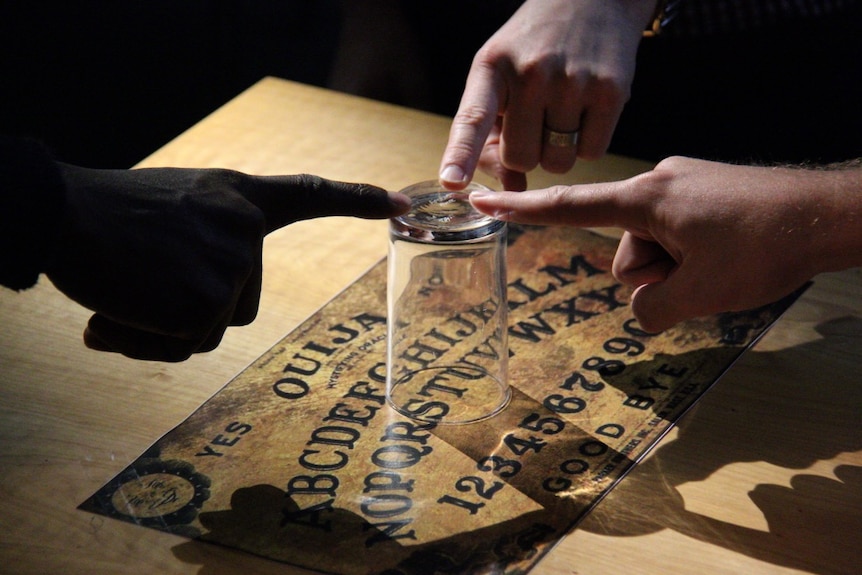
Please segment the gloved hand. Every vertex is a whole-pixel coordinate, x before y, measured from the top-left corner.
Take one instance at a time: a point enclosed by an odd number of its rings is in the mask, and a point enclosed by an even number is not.
[[[55,286],[72,299],[95,312],[84,333],[85,344],[92,349],[118,352],[136,359],[183,361],[194,353],[210,351],[219,344],[228,326],[249,324],[256,317],[261,289],[263,236],[293,222],[322,216],[341,215],[368,218],[388,218],[407,211],[410,199],[369,185],[336,182],[309,175],[277,176],[253,176],[229,170],[165,168],[122,170],[97,170],[59,164],[66,187],[66,207],[62,233],[45,272]]]

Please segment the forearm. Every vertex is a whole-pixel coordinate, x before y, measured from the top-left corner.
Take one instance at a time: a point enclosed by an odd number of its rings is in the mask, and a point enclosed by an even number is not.
[[[818,258],[814,268],[817,273],[841,270],[862,265],[862,159],[837,165],[827,166],[821,169],[805,170],[805,177],[800,180],[803,185],[807,186],[816,202],[812,209],[813,215],[809,224],[814,232],[811,237],[817,251],[812,256]]]

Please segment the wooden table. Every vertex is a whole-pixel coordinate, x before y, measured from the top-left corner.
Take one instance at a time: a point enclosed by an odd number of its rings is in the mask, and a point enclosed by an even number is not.
[[[673,573],[862,573],[862,392],[862,269],[819,277],[812,288],[620,485],[532,571],[537,574]],[[85,349],[80,337],[90,313],[65,298],[45,280],[27,293],[0,292],[0,573],[196,573],[200,574],[303,573],[300,569],[79,511],[75,507],[222,387],[231,378],[381,258],[386,250],[386,222],[328,218],[295,224],[270,235],[265,243],[263,292],[259,317],[251,326],[230,329],[218,350],[180,364],[140,362]],[[311,173],[333,179],[368,182],[394,189],[434,176],[448,132],[449,119],[270,78],[263,80],[143,161],[140,166],[226,167],[259,174]],[[531,175],[530,187],[625,178],[650,168],[641,162],[611,156],[595,163],[582,162],[567,176]]]

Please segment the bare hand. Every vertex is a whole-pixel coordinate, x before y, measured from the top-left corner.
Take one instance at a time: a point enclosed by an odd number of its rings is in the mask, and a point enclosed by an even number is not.
[[[676,157],[664,160],[652,171],[625,181],[591,185],[561,186],[519,193],[509,192],[473,193],[470,200],[477,209],[503,220],[532,224],[560,224],[578,226],[615,226],[625,229],[612,268],[617,279],[636,288],[632,297],[632,310],[645,331],[662,331],[683,320],[725,311],[738,311],[768,304],[788,294],[818,273],[862,265],[862,235],[858,222],[862,209],[862,173],[861,169],[821,170],[740,166]]]
[[[458,111],[451,127],[449,141],[442,158],[440,180],[449,189],[461,189],[470,181],[477,166],[500,181],[507,190],[523,190],[526,186],[526,173],[539,165],[551,172],[562,173],[573,167],[576,157],[597,158],[605,153],[629,93],[634,74],[636,51],[645,26],[655,8],[655,0],[528,0],[475,55]],[[542,134],[545,128],[560,132],[580,131],[577,146],[565,147],[549,145]]]

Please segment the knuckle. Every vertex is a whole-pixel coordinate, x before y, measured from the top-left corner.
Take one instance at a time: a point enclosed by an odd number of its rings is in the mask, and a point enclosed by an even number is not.
[[[569,77],[563,65],[556,56],[539,53],[525,55],[517,61],[512,63],[511,77],[512,84],[517,91],[528,97],[537,97],[549,90],[558,91],[561,87],[565,90],[577,90],[579,85],[579,77]]]
[[[513,55],[505,43],[498,42],[492,38],[476,51],[472,61],[472,68],[475,70],[482,70],[492,72],[498,70],[512,67],[513,59]]]
[[[637,176],[631,180],[630,192],[632,197],[638,200],[645,200],[651,203],[657,203],[666,195],[669,190],[672,178],[672,172],[663,168],[661,163],[653,169]]]
[[[321,195],[330,191],[329,181],[321,177],[311,174],[304,173],[296,175],[291,179],[295,189],[292,192],[292,199],[294,207],[303,209],[297,209],[296,214],[300,213],[305,209],[307,210],[321,202]]]
[[[241,187],[247,177],[247,175],[235,170],[223,168],[211,168],[207,169],[197,170],[193,172],[193,182],[196,188],[207,190],[217,187],[221,187],[226,185],[235,188]]]
[[[674,171],[682,169],[688,161],[688,158],[681,156],[670,156],[663,159],[655,166],[654,171]]]
[[[527,83],[532,84],[537,82],[542,83],[546,82],[556,75],[554,71],[558,69],[555,65],[555,58],[540,54],[532,54],[519,61],[517,67],[518,75]]]
[[[543,193],[544,197],[542,203],[549,206],[558,207],[565,206],[569,201],[569,196],[570,188],[567,186],[557,185],[545,189]]]
[[[325,180],[321,177],[316,175],[303,173],[296,176],[296,184],[302,189],[310,192],[311,193],[316,193],[325,187]]]
[[[454,124],[458,126],[471,128],[475,130],[484,123],[491,113],[489,109],[483,105],[475,103],[469,103],[458,110],[454,118]]]

